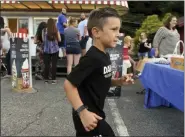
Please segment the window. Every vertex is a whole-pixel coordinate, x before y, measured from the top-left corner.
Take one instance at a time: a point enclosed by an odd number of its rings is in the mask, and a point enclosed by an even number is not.
[[[17,33],[17,19],[15,18],[9,18],[8,21],[8,26],[10,29],[12,33]]]
[[[18,26],[19,30],[18,28],[18,33],[24,33],[28,34],[29,33],[28,30],[28,19],[19,19],[18,22]]]
[[[18,33],[16,32],[20,33],[24,33],[28,34],[28,19],[14,18],[8,18],[8,26],[10,29],[12,33]]]

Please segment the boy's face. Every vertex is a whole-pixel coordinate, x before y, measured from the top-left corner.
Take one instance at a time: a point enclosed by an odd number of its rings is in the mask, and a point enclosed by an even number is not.
[[[112,48],[116,47],[119,36],[119,32],[121,24],[120,19],[118,18],[113,17],[109,17],[105,23],[102,30],[99,30],[99,39],[102,44],[105,48]]]

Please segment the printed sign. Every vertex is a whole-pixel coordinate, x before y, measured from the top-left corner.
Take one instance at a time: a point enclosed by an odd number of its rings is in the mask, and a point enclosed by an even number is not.
[[[122,75],[122,62],[123,64],[122,55],[123,40],[123,36],[120,36],[119,39],[118,43],[117,41],[117,46],[114,48],[107,49],[108,54],[109,52],[111,63],[112,61],[112,78],[120,78]],[[121,94],[121,87],[119,86],[117,87],[111,87],[109,91],[107,96],[109,97],[114,96],[119,97]]]
[[[16,90],[25,90],[30,88],[30,83],[29,60],[29,46],[28,37],[25,35],[24,34],[22,35],[16,33],[15,35],[14,33],[10,39],[11,51],[11,55],[12,73],[12,88]]]

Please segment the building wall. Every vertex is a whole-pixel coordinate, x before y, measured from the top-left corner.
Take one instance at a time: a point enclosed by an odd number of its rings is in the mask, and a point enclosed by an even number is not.
[[[7,27],[8,25],[8,20],[11,19],[27,19],[28,21],[28,33],[29,37],[30,51],[31,56],[36,56],[36,44],[34,44],[33,38],[36,32],[37,26],[40,20],[41,21],[47,21],[48,18],[51,17],[55,19],[57,19],[57,18],[60,13],[56,12],[1,12],[1,16],[4,18],[5,24]],[[67,13],[69,17],[70,16],[76,17],[78,18],[80,17],[80,13]],[[19,27],[17,24],[17,29],[19,29]],[[89,13],[84,13],[87,14]],[[18,30],[17,31],[18,33]]]

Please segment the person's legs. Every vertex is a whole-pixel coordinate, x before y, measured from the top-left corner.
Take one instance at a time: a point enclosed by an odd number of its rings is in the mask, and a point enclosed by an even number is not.
[[[88,136],[99,136],[97,137],[101,136],[104,137],[102,136],[107,136],[114,137],[115,135],[112,129],[108,123],[104,120],[102,120],[98,121],[97,127],[93,130],[89,132],[85,131],[85,128],[84,128],[80,118],[78,115],[74,114],[74,110],[73,109],[72,118],[73,116],[73,121],[76,132],[76,136],[78,137],[83,136],[87,137]]]
[[[114,132],[108,123],[104,120],[99,120],[101,121],[98,121],[97,127],[93,130],[89,132],[85,131],[86,130],[82,127],[84,126],[81,124],[78,125],[80,126],[76,128],[78,129],[79,128],[80,130],[78,130],[80,131],[76,130],[76,136],[78,137],[83,136],[87,136],[85,137],[89,136],[104,137],[104,136],[115,137],[115,133]],[[81,128],[82,128],[83,128],[82,130]]]
[[[139,60],[142,60],[143,58],[143,54],[138,52],[138,56]]]
[[[7,70],[7,74],[10,75],[11,75],[11,58],[10,51],[11,53],[10,48],[7,54],[6,53],[6,58]]]
[[[66,48],[64,46],[62,49],[63,55],[63,57],[66,57]]]
[[[64,34],[60,34],[61,38],[61,40],[62,41],[58,42],[59,47],[61,48],[63,53],[63,57],[66,57],[66,53],[65,42],[65,38]]]
[[[42,69],[43,62],[41,62],[41,60],[40,53],[38,52],[36,53],[36,57],[35,70],[35,79],[38,80],[43,80],[43,67]]]
[[[73,58],[74,57],[73,61],[74,59],[74,66],[76,66],[79,62],[81,55],[82,54],[74,54]]]
[[[44,66],[45,64],[44,71],[44,78],[46,82],[50,79],[48,77],[49,73],[49,70],[50,66],[51,58],[50,54],[44,53]]]
[[[127,66],[125,65],[125,61],[123,59],[122,72],[122,76],[126,75],[127,73]]]
[[[53,82],[52,81],[53,84],[57,82],[53,81],[56,80],[56,75],[57,63],[58,53],[58,52],[51,55],[52,59],[51,58],[52,63],[51,61],[52,65],[52,72],[51,70],[52,74],[52,78]]]
[[[64,34],[61,34],[61,45],[63,53],[63,57],[66,57],[66,51],[65,42],[65,38]]]
[[[44,75],[44,66],[45,68],[43,58],[41,58],[40,63],[41,70],[40,70],[42,78]]]
[[[67,74],[69,74],[71,72],[73,63],[73,54],[67,54]]]
[[[108,123],[104,120],[100,120],[99,122],[98,120],[97,130],[98,128],[98,134],[95,136],[100,136],[105,137],[103,136],[115,137],[115,133],[114,132]]]
[[[136,63],[130,56],[129,59],[131,63],[132,65],[133,63],[133,74],[135,77],[136,73]]]
[[[82,49],[82,55],[83,57],[86,53],[86,49]]]
[[[144,52],[146,53],[143,53],[143,58],[148,58],[148,52]]]
[[[83,57],[86,53],[86,46],[87,40],[86,42],[87,38],[86,37],[82,37],[80,43],[80,44],[82,51],[82,55]]]
[[[86,53],[87,52],[86,49],[87,42],[89,38],[89,36],[85,36],[83,43],[82,55],[83,57]]]

